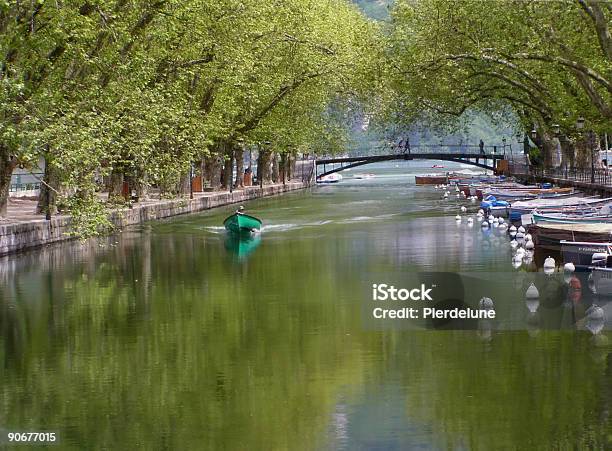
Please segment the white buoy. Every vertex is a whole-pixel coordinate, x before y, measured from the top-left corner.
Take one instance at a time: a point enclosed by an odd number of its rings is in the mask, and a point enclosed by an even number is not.
[[[493,221],[495,217],[493,215],[489,215],[488,218],[488,219],[491,223]]]
[[[570,262],[564,265],[564,271],[570,273],[576,272],[575,271],[576,269],[574,263]]]
[[[456,215],[455,219],[458,221],[461,221],[461,216],[460,215]]]
[[[448,198],[448,194],[446,192],[443,196],[443,198],[446,198],[444,199]]]
[[[518,254],[514,255],[512,260],[514,264],[515,263],[520,262],[522,265],[523,258],[522,254]]]
[[[515,234],[517,240],[521,240],[525,238],[524,233],[520,232],[518,232],[517,234],[516,232],[516,236]]]
[[[516,240],[512,240],[510,243],[511,247],[514,249],[518,247],[518,242]]]
[[[519,247],[516,252],[516,255],[520,255],[521,257],[522,258],[525,254],[525,250],[521,247]]]
[[[525,229],[522,225],[518,228],[518,232],[525,233],[526,230]]]
[[[526,241],[525,245],[525,249],[529,250],[533,250],[535,247],[533,241],[529,240],[530,241]]]
[[[487,228],[489,227],[489,223],[486,221],[482,221],[481,226],[483,228]]]
[[[512,237],[510,238],[515,238],[517,234],[515,231],[512,231],[508,234]]]
[[[498,218],[494,218],[493,221],[494,224],[499,224],[499,220]]]
[[[461,207],[461,212],[466,212],[467,210],[468,209],[464,206]]]
[[[511,225],[509,229],[511,233],[512,232],[516,232],[517,230],[516,226],[512,225]]]
[[[470,199],[472,203],[475,203],[476,202],[476,198],[473,197]]]
[[[472,224],[473,222],[473,218],[471,217],[470,216],[467,220],[468,223]]]
[[[480,216],[483,216],[484,215],[484,211],[483,209],[479,209],[477,214]]]
[[[456,198],[459,198],[461,196],[458,194],[456,194]]]
[[[553,269],[557,266],[556,265],[554,258],[550,257],[550,256],[546,258],[544,264],[544,269]]]
[[[518,269],[520,268],[523,263],[522,259],[517,259],[519,260],[513,260],[512,263],[513,268]]]
[[[532,240],[532,235],[528,233],[526,234],[525,235],[525,240],[528,241]]]

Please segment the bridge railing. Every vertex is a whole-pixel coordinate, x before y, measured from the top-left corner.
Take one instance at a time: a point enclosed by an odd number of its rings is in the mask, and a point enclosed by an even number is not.
[[[394,155],[403,156],[413,154],[420,154],[424,153],[445,155],[454,154],[477,157],[481,155],[493,155],[501,157],[512,156],[512,150],[511,145],[487,145],[481,150],[479,145],[451,144],[419,144],[408,148],[400,146],[386,146],[374,148],[359,157],[367,157],[387,155]],[[339,155],[332,155],[320,154],[316,157],[320,160],[327,159],[339,158]],[[354,155],[344,155],[350,157],[354,157]]]

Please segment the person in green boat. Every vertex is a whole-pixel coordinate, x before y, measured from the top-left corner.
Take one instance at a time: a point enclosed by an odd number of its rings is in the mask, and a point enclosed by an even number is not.
[[[244,214],[244,210],[245,210],[244,206],[240,205],[237,210],[236,213],[239,214]]]

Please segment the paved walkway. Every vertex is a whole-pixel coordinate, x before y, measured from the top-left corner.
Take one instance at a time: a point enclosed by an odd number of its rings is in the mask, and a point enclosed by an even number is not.
[[[12,224],[16,224],[28,222],[35,220],[45,219],[45,215],[40,215],[36,214],[37,200],[16,198],[10,197],[8,203],[7,218],[0,218],[0,224],[5,225]],[[145,206],[166,203],[169,199],[160,199],[159,192],[151,192],[149,200],[135,203],[133,207]],[[229,191],[213,191],[209,192],[200,192],[194,193],[194,199],[198,199],[206,197],[215,197],[221,194],[227,194]],[[241,189],[235,190],[236,192],[241,191],[256,191],[261,188],[258,186],[252,186]],[[108,193],[100,193],[100,197],[104,200],[108,197]],[[282,186],[282,183],[276,184],[265,185],[265,187]],[[65,215],[54,215],[53,218],[61,217],[65,217]],[[185,200],[189,200],[189,195],[182,197]]]

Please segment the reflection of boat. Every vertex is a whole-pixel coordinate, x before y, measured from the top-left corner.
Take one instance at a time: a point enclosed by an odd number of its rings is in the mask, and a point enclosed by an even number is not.
[[[364,174],[357,174],[353,177],[356,179],[370,179],[375,177],[375,174],[371,173],[368,173]]]
[[[260,230],[262,224],[261,220],[257,218],[240,212],[237,212],[225,219],[224,224],[227,231],[232,233],[239,234],[249,234]]]
[[[332,173],[334,174],[329,174],[325,176],[323,176],[317,179],[318,184],[319,183],[337,183],[342,180],[343,176],[337,173]]]
[[[601,296],[608,296],[612,295],[612,256],[608,253],[597,253],[592,256],[591,276],[590,277],[592,285],[591,285],[593,292]]]
[[[260,245],[261,241],[261,234],[255,234],[249,237],[240,237],[233,234],[227,236],[225,243],[225,247],[230,253],[234,254],[240,258],[245,258],[250,254]]]
[[[574,263],[576,270],[585,270],[592,265],[593,255],[603,253],[608,254],[612,254],[612,243],[608,242],[590,242],[574,241],[560,240],[561,252],[564,264],[567,263]]]

